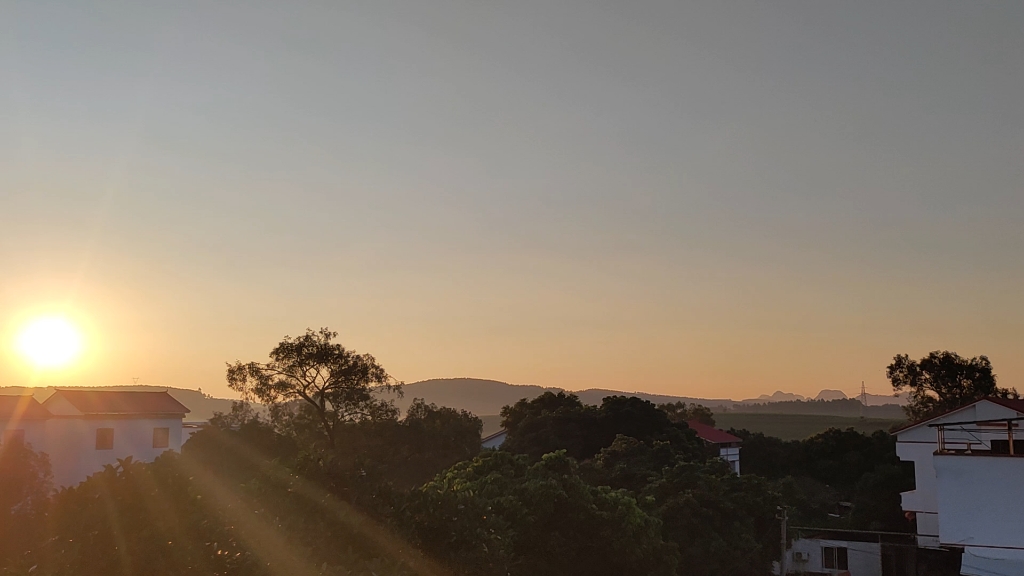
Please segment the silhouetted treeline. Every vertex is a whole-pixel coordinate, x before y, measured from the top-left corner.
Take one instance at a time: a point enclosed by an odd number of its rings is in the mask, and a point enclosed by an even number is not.
[[[730,411],[741,412],[781,414],[793,414],[824,415],[875,418],[902,420],[905,416],[903,408],[895,403],[878,406],[863,406],[858,399],[848,398],[829,400],[797,400],[777,402],[734,404]]]
[[[735,476],[681,420],[693,415],[678,406],[667,410],[635,397],[609,397],[599,406],[586,406],[571,394],[547,394],[506,407],[503,414],[509,440],[502,450],[480,452],[480,420],[470,413],[415,402],[404,417],[382,411],[380,417],[341,422],[333,429],[335,447],[326,447],[316,414],[301,403],[285,403],[264,417],[240,403],[189,440],[181,454],[168,453],[149,464],[127,461],[98,473],[77,487],[48,496],[46,458],[14,444],[0,447],[0,526],[8,529],[0,540],[0,574],[157,575],[440,575],[525,576],[612,575],[764,576],[778,552],[777,506],[790,506],[794,518],[811,525],[906,530],[899,507],[899,491],[907,489],[905,470],[897,463],[891,436],[833,430],[797,443],[744,432],[743,476]]]

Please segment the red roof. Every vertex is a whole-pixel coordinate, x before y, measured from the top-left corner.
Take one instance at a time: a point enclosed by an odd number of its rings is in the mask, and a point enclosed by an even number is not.
[[[7,420],[34,420],[47,419],[52,416],[43,406],[30,395],[0,395],[0,419]]]
[[[717,428],[699,422],[695,420],[687,420],[687,425],[697,433],[698,437],[710,443],[716,444],[733,443],[743,442],[741,439]]]
[[[158,392],[140,391],[63,390],[59,388],[53,395],[44,402],[44,406],[59,396],[65,399],[75,408],[84,414],[185,414],[191,411],[165,391]]]
[[[1024,399],[1007,399],[989,396],[975,400],[963,405],[917,421],[911,422],[892,430],[892,435],[918,426],[960,410],[974,405],[982,401],[988,401],[1005,407],[1018,412],[1024,415]]]
[[[995,397],[986,397],[985,399],[1021,413],[1024,413],[1024,399],[1006,399]]]

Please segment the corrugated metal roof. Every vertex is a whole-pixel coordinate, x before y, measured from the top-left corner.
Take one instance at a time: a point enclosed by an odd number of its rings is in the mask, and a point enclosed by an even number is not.
[[[687,425],[697,433],[698,437],[708,442],[717,444],[742,442],[742,439],[721,430],[694,420],[688,420]]]
[[[38,420],[47,419],[52,416],[41,404],[30,395],[0,395],[0,419],[9,420]]]
[[[53,395],[44,402],[43,407],[57,397],[62,397],[78,410],[85,414],[185,414],[191,411],[166,392],[134,391],[70,390],[58,389]]]

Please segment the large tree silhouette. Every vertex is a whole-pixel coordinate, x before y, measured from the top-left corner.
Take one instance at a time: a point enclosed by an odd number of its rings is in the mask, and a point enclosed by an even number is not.
[[[887,368],[886,374],[892,384],[894,392],[909,391],[910,402],[904,409],[911,420],[921,420],[965,405],[986,396],[1017,397],[1016,389],[998,388],[992,365],[986,356],[966,358],[950,351],[934,351],[918,361],[912,360],[905,354],[895,356],[893,361]]]
[[[323,430],[329,446],[334,447],[335,429],[341,423],[377,418],[398,416],[393,401],[381,397],[385,393],[394,393],[400,396],[402,384],[393,379],[371,354],[359,354],[333,341],[339,335],[325,327],[317,331],[308,328],[304,335],[293,338],[286,336],[270,353],[270,361],[266,363],[255,362],[227,364],[227,380],[230,388],[239,392],[248,400],[256,400],[272,406],[296,401],[313,411]]]

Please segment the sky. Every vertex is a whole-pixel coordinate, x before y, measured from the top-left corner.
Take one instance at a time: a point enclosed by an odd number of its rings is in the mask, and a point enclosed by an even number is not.
[[[0,385],[166,385],[227,396],[224,362],[262,360],[281,338],[326,325],[349,347],[372,354],[400,381],[466,376],[574,389],[597,388],[734,399],[782,390],[812,395],[822,388],[888,393],[885,367],[897,353],[919,357],[936,348],[990,357],[1002,385],[1024,389],[1024,105],[1024,3],[973,1],[602,2],[591,0],[492,2],[64,2],[0,0]],[[65,315],[86,335],[82,359],[64,370],[41,372],[28,366],[10,345],[25,322],[47,313]]]

